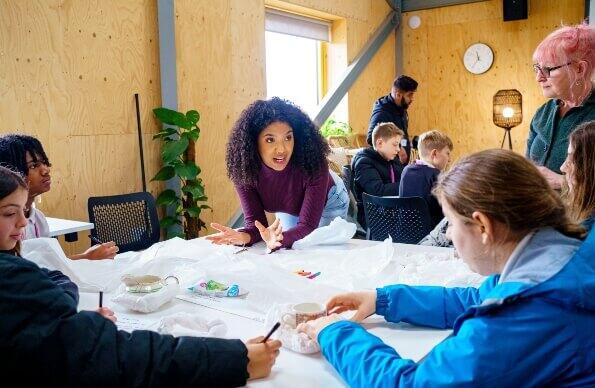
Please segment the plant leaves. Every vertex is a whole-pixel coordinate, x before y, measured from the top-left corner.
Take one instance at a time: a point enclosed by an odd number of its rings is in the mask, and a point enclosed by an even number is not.
[[[181,188],[183,192],[190,193],[194,199],[195,200],[199,200],[197,199],[204,196],[204,186],[195,181],[187,181],[185,186]]]
[[[178,133],[177,129],[174,127],[168,127],[164,128],[159,132],[153,136],[153,139],[160,138],[164,138]]]
[[[176,224],[181,224],[181,222],[178,218],[170,216],[167,216],[160,220],[160,227],[164,229],[166,229]]]
[[[198,173],[199,171],[197,167],[193,162],[189,161],[184,164],[176,165],[175,168],[175,174],[177,174],[180,178],[185,179],[194,179]]]
[[[197,141],[199,137],[199,133],[198,130],[194,129],[188,130],[190,131],[185,132],[190,139],[196,142]]]
[[[188,208],[187,207],[186,211],[190,217],[196,218],[200,216],[201,210],[199,207],[195,206],[192,206]]]
[[[186,117],[187,121],[191,124],[189,125],[192,126],[196,125],[200,118],[200,115],[198,111],[194,110],[189,110],[191,111],[186,112]]]
[[[167,232],[166,239],[169,239],[177,237],[184,239],[185,239],[185,234],[182,232],[177,232],[174,230],[168,230]]]
[[[177,111],[166,108],[160,107],[162,108],[158,108],[152,109],[155,115],[163,124],[173,125],[188,129],[192,127],[188,121],[185,115]]]
[[[171,190],[172,189],[167,189],[160,193],[156,200],[156,205],[160,206],[161,205],[169,205],[174,203],[179,199],[176,195],[175,191]]]
[[[162,159],[165,163],[169,163],[180,156],[187,149],[189,142],[187,137],[181,137],[178,140],[167,143],[163,146],[162,153]]]
[[[169,166],[165,166],[153,177],[151,181],[166,181],[174,177],[175,175],[175,171],[173,167]]]
[[[204,205],[200,205],[200,208],[203,209],[210,209],[211,211],[213,210],[210,206],[206,205],[202,204]]]

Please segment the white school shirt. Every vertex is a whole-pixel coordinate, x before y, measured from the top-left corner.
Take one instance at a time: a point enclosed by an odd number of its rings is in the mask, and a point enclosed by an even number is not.
[[[30,212],[25,229],[23,238],[24,240],[37,238],[44,237],[50,237],[49,233],[50,233],[48,224],[45,215],[39,210],[32,206]]]

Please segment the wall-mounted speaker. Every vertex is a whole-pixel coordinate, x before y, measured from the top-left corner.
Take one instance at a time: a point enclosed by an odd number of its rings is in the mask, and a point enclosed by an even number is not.
[[[528,0],[503,0],[503,21],[510,21],[526,19],[528,18]]]

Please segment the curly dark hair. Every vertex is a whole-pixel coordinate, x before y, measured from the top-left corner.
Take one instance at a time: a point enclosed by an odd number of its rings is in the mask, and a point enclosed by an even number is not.
[[[39,162],[46,164],[50,168],[51,164],[39,140],[31,136],[22,134],[7,134],[0,136],[0,165],[11,169],[17,171],[25,177],[27,176],[29,170],[27,166],[26,157],[27,152],[31,155],[32,161],[36,163]]]
[[[310,177],[314,176],[323,169],[328,167],[327,156],[330,152],[330,148],[327,142],[321,134],[319,129],[307,115],[291,102],[277,97],[266,100],[258,100],[249,105],[241,114],[233,127],[228,140],[226,154],[227,174],[234,184],[242,186],[255,186],[262,163],[258,150],[258,136],[263,129],[275,122],[284,122],[293,129],[294,141],[294,147],[290,162],[294,166],[300,168]]]

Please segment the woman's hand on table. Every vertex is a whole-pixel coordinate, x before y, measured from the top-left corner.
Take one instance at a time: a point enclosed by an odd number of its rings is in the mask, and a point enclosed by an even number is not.
[[[360,322],[369,316],[375,313],[376,309],[376,305],[377,291],[361,291],[359,292],[354,292],[337,295],[329,300],[326,307],[329,314],[339,314],[343,312],[355,310],[356,312],[351,319],[353,321]]]
[[[248,363],[247,370],[249,374],[249,379],[256,379],[265,377],[269,375],[278,355],[279,355],[281,344],[280,340],[275,340],[269,339],[265,344],[260,342],[265,338],[261,336],[256,338],[251,339],[246,342],[246,346],[248,351]]]
[[[112,241],[108,242],[94,245],[89,248],[83,253],[70,256],[71,259],[76,260],[80,259],[95,260],[113,259],[118,252],[120,248]]]
[[[297,327],[297,331],[306,334],[309,338],[318,343],[318,336],[321,331],[328,326],[334,323],[346,319],[341,316],[337,314],[333,314],[324,316],[317,319],[309,321],[304,323],[300,323]]]
[[[536,166],[539,171],[542,175],[547,181],[551,188],[557,190],[561,189],[562,186],[564,181],[564,175],[561,175],[554,172],[546,167],[542,166]]]
[[[220,232],[205,238],[217,245],[237,245],[242,246],[250,243],[250,235],[247,233],[238,231],[232,228],[216,223],[210,223],[211,227],[219,231]]]
[[[267,228],[258,221],[255,222],[255,225],[258,229],[260,233],[261,237],[266,244],[268,249],[271,251],[278,249],[282,244],[283,237],[282,230],[282,226],[278,218]]]
[[[101,307],[96,310],[94,310],[105,318],[113,322],[114,323],[116,323],[117,319],[113,311],[110,309],[106,307]]]

